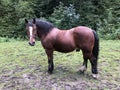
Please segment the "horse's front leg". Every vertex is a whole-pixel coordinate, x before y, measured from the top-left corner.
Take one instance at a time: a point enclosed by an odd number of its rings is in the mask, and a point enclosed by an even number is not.
[[[48,73],[52,74],[54,68],[53,57],[53,50],[49,50],[47,49],[45,50],[48,58]]]

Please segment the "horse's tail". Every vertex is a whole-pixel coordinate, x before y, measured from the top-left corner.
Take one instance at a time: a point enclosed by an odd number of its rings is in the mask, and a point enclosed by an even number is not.
[[[94,31],[93,30],[94,38],[95,38],[93,50],[92,52],[94,57],[97,59],[98,59],[99,51],[99,38],[96,32]]]

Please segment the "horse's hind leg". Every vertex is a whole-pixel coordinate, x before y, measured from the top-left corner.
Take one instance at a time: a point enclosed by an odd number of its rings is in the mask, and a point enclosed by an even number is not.
[[[48,73],[52,74],[54,68],[53,57],[53,50],[47,50],[46,48],[46,53],[48,57],[48,65],[49,63],[48,68]]]
[[[97,60],[94,56],[90,59],[91,65],[92,69],[91,67],[92,71],[93,75],[92,74],[93,78],[99,78],[97,76],[98,72],[97,67]]]
[[[79,68],[81,69],[79,69],[81,73],[85,73],[83,72],[87,70],[87,66],[88,58],[89,53],[83,52],[82,51],[83,55],[83,59],[84,59],[82,67]]]

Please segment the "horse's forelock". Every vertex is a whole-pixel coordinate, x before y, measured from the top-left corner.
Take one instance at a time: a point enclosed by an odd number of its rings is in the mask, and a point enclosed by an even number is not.
[[[32,19],[31,19],[27,21],[27,26],[33,26]]]

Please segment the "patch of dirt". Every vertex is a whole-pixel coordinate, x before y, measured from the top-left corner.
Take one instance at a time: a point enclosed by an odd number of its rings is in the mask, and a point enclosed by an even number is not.
[[[101,78],[97,80],[93,79],[89,74],[90,73],[85,73],[84,75],[77,72],[72,72],[69,70],[71,69],[64,66],[61,66],[61,65],[56,68],[55,69],[53,74],[51,75],[49,75],[46,71],[42,70],[41,71],[42,66],[36,66],[32,65],[28,68],[33,70],[31,72],[27,72],[28,67],[24,68],[22,68],[18,66],[13,70],[4,69],[0,74],[0,90],[102,90],[106,89],[113,90],[120,90],[120,85],[110,82],[108,81],[110,80],[106,80],[103,78]],[[119,83],[120,78],[117,78],[117,79]]]

